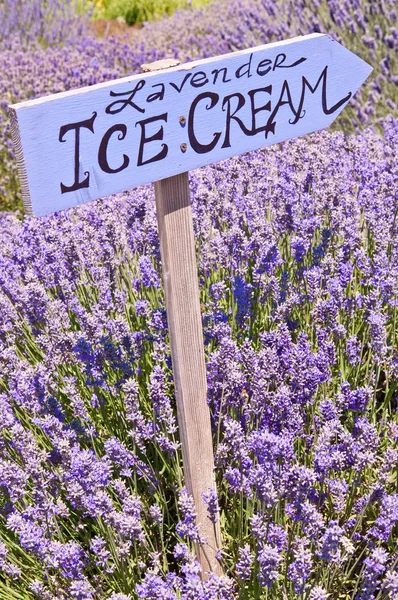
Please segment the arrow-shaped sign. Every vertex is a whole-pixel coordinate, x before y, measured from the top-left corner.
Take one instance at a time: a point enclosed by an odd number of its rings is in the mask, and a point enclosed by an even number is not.
[[[10,108],[25,205],[28,212],[43,215],[146,183],[158,180],[236,155],[325,128],[335,119],[372,70],[369,65],[326,35],[312,34],[303,37],[185,64],[162,71],[146,73],[17,104]]]

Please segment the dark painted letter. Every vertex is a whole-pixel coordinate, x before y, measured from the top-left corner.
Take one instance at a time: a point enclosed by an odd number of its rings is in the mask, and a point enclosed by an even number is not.
[[[71,192],[83,188],[89,188],[89,172],[85,170],[84,175],[86,176],[84,180],[79,181],[79,162],[80,132],[80,128],[87,128],[94,134],[94,121],[98,113],[94,112],[91,118],[87,120],[75,123],[65,125],[60,128],[59,137],[59,142],[65,142],[64,137],[67,132],[71,130],[75,130],[75,144],[74,167],[75,180],[72,186],[67,186],[60,182],[61,193]]]
[[[351,98],[352,93],[350,92],[329,109],[327,105],[327,71],[328,67],[326,65],[314,87],[311,86],[306,78],[302,75],[302,87],[301,96],[295,119],[292,121],[288,121],[292,124],[296,124],[300,118],[305,115],[305,109],[303,112],[303,107],[306,88],[308,88],[312,94],[314,93],[322,80],[322,107],[324,114],[328,115],[332,114]]]
[[[116,124],[109,129],[104,135],[101,142],[98,154],[98,162],[100,167],[104,172],[109,173],[117,173],[123,170],[128,166],[129,162],[129,157],[125,154],[123,154],[123,162],[121,166],[113,170],[109,165],[107,157],[107,149],[109,141],[111,137],[114,132],[119,131],[118,140],[123,140],[125,137],[127,132],[127,128],[125,124]]]
[[[152,123],[158,121],[163,121],[167,122],[167,113],[164,114],[148,118],[137,122],[135,126],[140,125],[141,129],[141,136],[139,149],[138,156],[137,166],[141,166],[164,159],[168,153],[168,148],[167,144],[163,143],[162,145],[162,150],[156,155],[150,158],[143,162],[143,157],[144,145],[152,141],[163,140],[163,126],[154,134],[150,137],[146,137],[145,128],[147,124]]]
[[[230,128],[232,119],[236,121],[239,125],[241,129],[246,135],[251,136],[251,130],[247,129],[242,120],[235,116],[238,111],[243,107],[245,103],[245,99],[243,95],[239,92],[226,96],[223,101],[222,108],[223,112],[225,109],[225,105],[227,105],[226,125],[224,141],[221,148],[231,147],[230,138]],[[231,113],[231,98],[238,98],[237,108]]]
[[[270,95],[272,92],[272,84],[262,88],[255,89],[248,92],[251,102],[252,124],[252,130],[251,134],[255,135],[260,132],[265,131],[266,126],[256,127],[256,116],[258,112],[265,111],[271,112],[271,101],[269,100],[264,105],[257,107],[255,105],[255,95],[260,92],[266,93]]]
[[[204,99],[209,99],[210,103],[206,104],[206,110],[212,109],[217,103],[219,99],[219,95],[217,93],[209,92],[203,92],[195,98],[191,105],[188,118],[188,130],[189,142],[192,148],[196,153],[201,154],[207,153],[214,149],[221,135],[221,132],[214,133],[212,142],[208,144],[201,144],[197,139],[194,129],[194,120],[195,110],[199,102]]]

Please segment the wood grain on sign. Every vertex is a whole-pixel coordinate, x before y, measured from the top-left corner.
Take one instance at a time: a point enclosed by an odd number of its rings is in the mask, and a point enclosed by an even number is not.
[[[201,166],[327,127],[338,115],[372,70],[369,65],[323,33],[305,36],[173,67],[163,71],[150,72],[17,104],[10,108],[15,141],[22,150],[18,154],[25,207],[36,215],[43,215],[136,186],[176,175]]]
[[[204,576],[211,571],[218,575],[222,574],[221,566],[216,557],[216,552],[221,546],[221,534],[219,522],[214,526],[208,517],[207,508],[201,494],[211,488],[215,489],[214,461],[209,407],[207,403],[207,389],[206,372],[196,259],[188,174],[184,173],[155,183],[156,208],[160,240],[162,265],[175,388],[179,431],[182,448],[185,484],[188,492],[193,496],[200,532],[207,540],[203,546],[196,545],[196,553]]]

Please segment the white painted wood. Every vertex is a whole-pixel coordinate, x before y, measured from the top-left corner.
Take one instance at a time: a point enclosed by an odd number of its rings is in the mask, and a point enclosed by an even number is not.
[[[162,266],[172,357],[173,374],[175,387],[179,433],[182,447],[184,479],[187,490],[193,497],[197,516],[196,521],[200,528],[200,532],[206,539],[206,543],[202,545],[196,544],[196,556],[202,568],[202,577],[206,578],[211,571],[220,577],[222,573],[221,565],[216,557],[216,552],[221,546],[221,534],[219,522],[214,526],[208,517],[207,508],[203,500],[202,492],[207,493],[209,488],[216,489],[210,413],[207,403],[207,383],[198,280],[188,174],[184,173],[155,183],[156,208],[160,241]]]
[[[164,71],[150,72],[13,105],[11,111],[15,139],[22,149],[18,154],[25,206],[36,215],[44,215],[143,184],[163,179],[201,166],[327,127],[337,116],[372,70],[369,65],[323,33],[305,36],[173,67]],[[71,187],[75,180],[75,164],[76,128],[67,130],[66,125],[85,121],[85,127],[80,127],[80,142],[76,181],[80,183],[87,179],[88,186],[62,193],[61,186]],[[155,139],[143,144],[142,163],[158,155],[158,160],[140,165],[139,150],[143,137]],[[101,147],[106,160],[104,169],[99,166],[99,151]],[[146,124],[138,122],[151,118],[158,119]],[[136,90],[129,104],[127,98]]]

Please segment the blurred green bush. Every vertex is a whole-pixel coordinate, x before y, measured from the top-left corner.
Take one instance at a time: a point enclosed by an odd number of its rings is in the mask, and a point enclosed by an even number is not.
[[[93,18],[102,18],[119,19],[124,21],[129,25],[146,21],[157,20],[166,15],[170,15],[179,9],[194,8],[207,4],[210,0],[99,0],[94,3]]]

